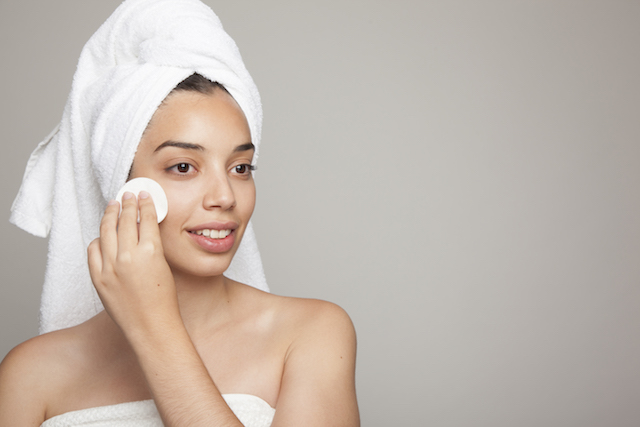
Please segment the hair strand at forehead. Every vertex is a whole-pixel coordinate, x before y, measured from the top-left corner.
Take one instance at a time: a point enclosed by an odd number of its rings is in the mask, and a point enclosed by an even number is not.
[[[192,91],[207,95],[212,94],[216,89],[221,89],[227,92],[223,85],[217,82],[212,81],[208,79],[200,74],[194,73],[181,82],[174,88],[170,94],[179,91]]]

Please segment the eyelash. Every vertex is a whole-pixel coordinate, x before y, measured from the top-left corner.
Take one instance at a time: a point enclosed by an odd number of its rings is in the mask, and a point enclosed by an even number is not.
[[[251,172],[256,170],[258,168],[254,165],[248,164],[246,164],[235,165],[234,170],[238,171],[237,170],[237,168],[241,167],[245,167],[246,168],[245,172],[237,172],[242,175],[247,175]]]

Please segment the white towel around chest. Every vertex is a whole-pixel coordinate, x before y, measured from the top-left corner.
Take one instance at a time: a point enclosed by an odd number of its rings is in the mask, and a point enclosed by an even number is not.
[[[163,427],[162,421],[153,400],[146,400],[92,408],[70,412],[53,417],[43,423],[40,427]],[[234,413],[245,427],[270,427],[276,411],[266,402],[257,396],[243,394],[226,394],[222,396]]]

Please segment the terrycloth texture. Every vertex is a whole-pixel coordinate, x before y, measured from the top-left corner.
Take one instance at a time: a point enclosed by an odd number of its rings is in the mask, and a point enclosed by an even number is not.
[[[153,400],[145,400],[70,412],[51,418],[43,423],[40,427],[163,427],[162,421]],[[257,396],[242,394],[228,394],[223,397],[236,416],[245,427],[267,427],[271,424],[276,411],[269,404]]]
[[[60,125],[36,149],[29,160],[21,188],[12,207],[11,222],[41,238],[50,233],[49,254],[41,305],[41,333],[79,324],[102,310],[102,305],[91,282],[87,265],[86,248],[93,239],[99,236],[99,223],[108,200],[113,198],[126,179],[142,134],[153,114],[166,96],[177,84],[195,72],[222,84],[240,105],[248,120],[254,145],[260,146],[262,111],[258,91],[243,63],[235,42],[225,33],[217,16],[199,0],[126,0],[90,39],[83,49]],[[231,278],[268,291],[253,230],[250,224],[227,275]]]

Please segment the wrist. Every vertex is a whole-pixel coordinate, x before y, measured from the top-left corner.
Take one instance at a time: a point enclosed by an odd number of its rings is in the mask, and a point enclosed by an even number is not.
[[[155,351],[169,344],[173,345],[183,342],[191,342],[178,309],[148,316],[136,322],[132,322],[126,327],[121,327],[122,330],[129,343],[136,353],[143,352],[147,349]]]

